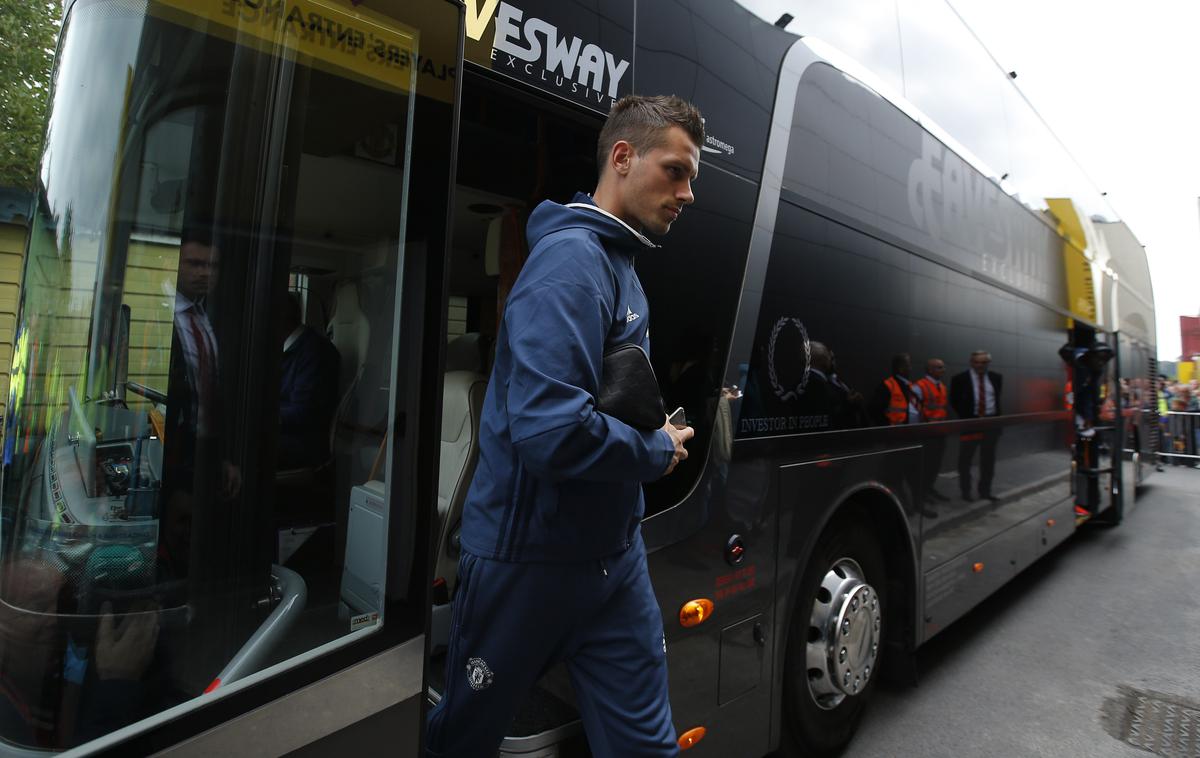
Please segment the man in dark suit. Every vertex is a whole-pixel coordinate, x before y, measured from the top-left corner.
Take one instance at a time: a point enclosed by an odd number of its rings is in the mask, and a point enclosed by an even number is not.
[[[211,229],[202,223],[185,228],[181,242],[173,308],[173,327],[169,362],[159,522],[159,563],[165,575],[175,578],[186,577],[198,537],[192,527],[197,505],[234,499],[241,489],[241,472],[226,456],[221,441],[223,417],[219,384],[219,345],[208,311],[209,301],[217,286],[220,257]]]
[[[952,377],[950,391],[950,404],[960,419],[971,419],[992,417],[1001,415],[1002,375],[988,370],[991,360],[990,352],[978,350],[970,355],[970,369]],[[979,479],[978,493],[980,498],[995,499],[991,490],[995,464],[996,450],[1000,429],[996,428],[961,435],[960,440],[958,466],[960,491],[964,500],[973,501],[971,490],[971,467],[976,450],[980,450]]]
[[[333,416],[336,411],[340,356],[337,350],[326,337],[302,322],[302,307],[297,293],[289,293],[285,303],[281,326],[283,353],[281,366],[279,464],[280,469],[320,466],[330,458],[329,434]]]

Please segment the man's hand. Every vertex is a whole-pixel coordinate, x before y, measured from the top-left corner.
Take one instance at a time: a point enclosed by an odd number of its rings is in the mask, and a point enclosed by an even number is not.
[[[690,426],[679,429],[672,425],[668,419],[662,428],[662,430],[668,433],[674,443],[675,449],[671,463],[663,474],[663,476],[669,475],[674,469],[680,461],[684,460],[689,456],[684,444],[694,436],[694,429]]]

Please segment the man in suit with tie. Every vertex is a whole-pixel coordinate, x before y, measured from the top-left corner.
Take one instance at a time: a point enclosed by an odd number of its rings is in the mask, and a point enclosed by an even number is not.
[[[216,436],[218,416],[216,411],[217,397],[218,356],[216,336],[206,310],[208,296],[216,285],[219,254],[209,237],[193,232],[186,234],[180,248],[173,321],[173,329],[168,384],[168,440],[179,435],[177,450],[179,455],[187,457],[194,453],[197,445]]]
[[[220,254],[206,225],[185,228],[181,242],[173,308],[173,327],[168,375],[159,532],[159,562],[165,575],[180,579],[187,575],[196,537],[191,528],[196,504],[234,498],[241,488],[240,470],[224,456],[220,440],[222,415],[220,410],[218,341],[207,311],[208,298],[216,288]]]
[[[960,419],[986,418],[1000,415],[1003,378],[1001,374],[987,370],[992,360],[989,352],[977,349],[970,355],[970,369],[954,376],[950,388],[950,404]],[[992,487],[997,443],[1000,432],[1000,428],[991,428],[981,431],[963,434],[960,439],[958,462],[959,485],[962,498],[968,502],[973,500],[971,489],[971,467],[976,451],[980,453],[978,494],[980,498],[993,499]]]

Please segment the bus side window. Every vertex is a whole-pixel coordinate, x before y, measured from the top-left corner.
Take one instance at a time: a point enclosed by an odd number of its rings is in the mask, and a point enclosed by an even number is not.
[[[717,455],[731,444],[729,401],[723,378],[749,245],[756,187],[716,170],[702,166],[693,187],[695,203],[687,207],[668,235],[658,240],[663,248],[638,255],[636,267],[650,304],[650,356],[668,411],[682,405],[697,435],[688,443],[689,457],[670,475],[645,487],[647,517],[676,504],[691,490],[706,463],[711,444]],[[722,433],[714,442],[714,429]]]

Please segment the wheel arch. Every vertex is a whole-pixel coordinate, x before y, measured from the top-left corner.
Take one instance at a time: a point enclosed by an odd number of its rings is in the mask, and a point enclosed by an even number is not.
[[[884,663],[879,673],[886,680],[904,683],[915,683],[913,656],[919,628],[917,548],[902,501],[894,489],[879,481],[866,481],[847,488],[834,499],[832,505],[810,522],[796,524],[793,530],[807,529],[795,569],[786,573],[787,585],[777,596],[778,619],[783,622],[776,625],[774,659],[778,662],[774,669],[771,745],[780,745],[782,728],[784,676],[788,640],[805,569],[819,541],[829,530],[847,522],[870,530],[883,554],[887,575],[888,606],[885,610],[885,623],[900,632],[887,634]]]

